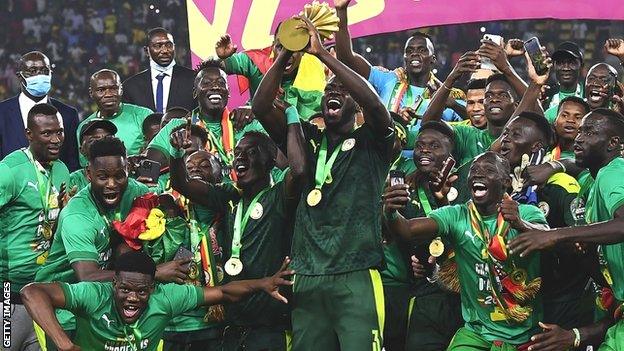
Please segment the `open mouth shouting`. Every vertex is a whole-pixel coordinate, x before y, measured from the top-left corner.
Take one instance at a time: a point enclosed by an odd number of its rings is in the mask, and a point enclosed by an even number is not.
[[[488,188],[485,184],[485,183],[478,181],[474,181],[471,186],[472,196],[473,194],[473,199],[478,200],[482,200],[486,198],[488,194]]]
[[[332,97],[327,100],[326,105],[326,115],[327,115],[331,117],[338,117],[343,106],[343,102],[336,98]]]
[[[114,206],[119,202],[120,198],[120,192],[118,191],[109,191],[105,190],[102,194],[102,198],[105,204],[110,207]]]
[[[600,89],[593,88],[589,90],[588,100],[593,103],[597,103],[601,102],[606,95],[605,92]]]
[[[139,306],[131,304],[125,304],[122,309],[122,312],[124,319],[128,320],[132,320],[136,317],[139,312],[140,311]]]
[[[235,172],[237,176],[238,179],[243,178],[247,173],[249,169],[248,165],[241,162],[236,162],[235,168]]]
[[[221,95],[219,94],[210,94],[208,97],[209,102],[213,105],[219,105],[222,103],[223,99]]]

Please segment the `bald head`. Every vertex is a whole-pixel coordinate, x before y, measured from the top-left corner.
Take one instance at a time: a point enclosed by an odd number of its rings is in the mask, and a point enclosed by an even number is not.
[[[25,54],[19,59],[18,64],[18,68],[20,71],[25,69],[30,65],[26,64],[30,61],[42,61],[46,67],[50,68],[50,61],[48,57],[43,53],[39,51],[32,51]]]
[[[120,77],[117,72],[109,69],[102,69],[92,74],[90,78],[90,86],[94,86],[92,85],[99,79],[111,79],[120,82]]]

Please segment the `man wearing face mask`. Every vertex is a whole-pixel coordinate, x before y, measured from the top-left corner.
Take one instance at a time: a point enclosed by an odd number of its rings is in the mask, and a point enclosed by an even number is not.
[[[197,106],[197,101],[193,97],[192,90],[195,73],[190,69],[175,63],[175,45],[173,37],[165,28],[152,28],[147,34],[148,42],[144,49],[149,59],[150,67],[127,79],[123,84],[123,101],[129,103],[145,107],[157,112],[164,113],[168,107],[179,106],[191,110]]]
[[[38,51],[32,51],[22,56],[18,62],[17,76],[20,82],[21,93],[0,103],[0,159],[21,148],[28,146],[28,141],[25,134],[20,132],[26,128],[28,112],[36,103],[51,103],[58,111],[58,116],[62,118],[62,124],[65,134],[65,141],[61,147],[60,158],[66,165],[71,172],[79,168],[78,157],[78,151],[76,139],[76,131],[79,121],[78,114],[75,108],[67,105],[60,101],[48,96],[51,86],[52,72],[49,57]]]

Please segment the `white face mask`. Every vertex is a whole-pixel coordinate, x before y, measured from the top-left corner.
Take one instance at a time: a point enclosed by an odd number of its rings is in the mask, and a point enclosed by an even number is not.
[[[152,58],[148,49],[148,55],[150,63],[150,68],[160,73],[165,72],[170,69],[175,65],[175,56],[172,60],[169,65],[165,66],[162,66],[155,62]]]

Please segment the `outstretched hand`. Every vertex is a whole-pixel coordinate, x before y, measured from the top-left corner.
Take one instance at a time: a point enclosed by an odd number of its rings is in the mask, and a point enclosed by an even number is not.
[[[619,61],[624,61],[624,39],[608,39],[605,43],[604,47],[606,52],[619,58],[621,60]]]
[[[539,326],[542,328],[543,332],[535,335],[530,340],[534,343],[528,347],[528,351],[546,351],[567,350],[573,347],[575,339],[575,335],[571,330],[566,330],[555,324],[547,324],[539,321]]]
[[[215,45],[215,50],[217,55],[219,59],[223,60],[233,55],[237,50],[237,46],[233,43],[229,34],[224,34],[226,35],[221,36]]]
[[[304,22],[296,27],[298,29],[306,29],[310,37],[310,42],[303,51],[309,54],[317,56],[325,50],[322,44],[318,30],[314,26],[310,20],[304,16],[295,16],[294,18],[298,19]]]
[[[550,230],[529,230],[510,240],[507,246],[510,254],[517,254],[521,257],[527,257],[531,252],[547,249],[553,247],[557,241],[557,236],[556,231]]]
[[[279,288],[282,286],[290,286],[295,282],[285,279],[285,277],[295,274],[295,270],[289,270],[288,267],[291,261],[290,257],[286,257],[284,260],[282,265],[278,272],[276,272],[273,276],[262,279],[262,289],[268,294],[277,300],[281,301],[284,303],[288,303],[288,300],[280,293]]]

